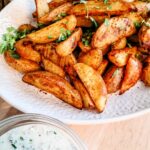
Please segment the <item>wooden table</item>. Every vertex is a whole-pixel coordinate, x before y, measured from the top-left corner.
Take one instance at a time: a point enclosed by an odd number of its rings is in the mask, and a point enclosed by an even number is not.
[[[150,113],[149,113],[134,119],[121,122],[105,124],[95,125],[83,125],[85,126],[77,125],[70,125],[70,126],[80,137],[85,143],[88,146],[89,150],[150,150]],[[21,114],[21,112],[12,107],[1,99],[0,100],[0,120],[9,116],[15,115],[17,114]]]

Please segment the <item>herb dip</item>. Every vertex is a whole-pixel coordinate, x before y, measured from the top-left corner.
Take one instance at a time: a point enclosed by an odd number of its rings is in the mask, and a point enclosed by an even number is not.
[[[69,136],[64,131],[53,126],[48,125],[36,124],[32,124],[30,125],[26,125],[18,127],[15,128],[7,132],[0,137],[0,150],[77,150],[77,146]]]

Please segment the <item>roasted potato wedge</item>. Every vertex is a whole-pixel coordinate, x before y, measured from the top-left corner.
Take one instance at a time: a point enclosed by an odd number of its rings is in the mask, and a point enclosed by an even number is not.
[[[134,56],[130,56],[129,60],[128,60],[124,76],[121,87],[120,92],[120,94],[122,94],[126,91],[128,90],[135,85],[140,78],[142,70],[142,65],[140,61],[136,58]]]
[[[53,94],[57,97],[64,101],[65,102],[77,108],[82,109],[82,100],[80,95],[78,91],[71,86],[66,80],[59,76],[49,72],[43,71],[36,71],[38,72],[29,73],[25,74],[23,78],[23,81],[29,84],[33,85],[38,88],[47,92]]]
[[[78,45],[82,52],[86,53],[87,52],[91,50],[92,49],[90,45],[86,46],[86,44],[85,46],[81,40],[79,43],[78,41]]]
[[[103,78],[107,88],[108,93],[113,93],[117,92],[120,88],[121,87],[121,83],[123,76],[123,69],[124,71],[123,67],[112,66],[106,73]]]
[[[120,50],[111,50],[113,51],[109,52],[108,57],[110,61],[114,64],[119,67],[122,67],[126,65],[129,57],[131,55],[135,55],[137,50],[137,47],[133,47],[131,48],[127,48]]]
[[[97,30],[92,39],[92,47],[96,48],[100,48],[107,47],[111,44],[115,42],[124,37],[127,37],[133,34],[136,30],[133,22],[129,19],[124,17],[125,18],[121,17],[115,17],[110,19],[105,20],[105,21]]]
[[[22,73],[26,73],[35,71],[40,70],[40,67],[38,63],[37,65],[37,63],[30,60],[24,59],[25,58],[16,59],[12,57],[11,58],[10,52],[6,52],[5,55],[5,59],[8,65],[15,69],[16,70]]]
[[[39,22],[45,24],[49,23],[53,21],[62,19],[64,13],[65,15],[71,8],[73,6],[72,3],[68,3],[70,2],[66,3],[65,3],[57,7],[45,15],[40,18],[39,17]]]
[[[25,43],[30,41],[27,40],[29,39],[22,39],[18,41],[17,41],[15,45],[16,50],[19,55],[23,58],[34,61],[38,63],[41,61],[41,57],[39,53],[33,49],[31,44],[30,43],[28,44]]]
[[[120,49],[124,49],[125,48],[127,43],[127,39],[125,37],[120,39],[119,40],[112,44],[112,49],[116,50]]]
[[[78,61],[79,63],[83,63],[88,65],[95,69],[97,69],[101,63],[103,59],[103,55],[101,50],[97,49],[92,49],[94,50],[91,50],[88,52],[80,56],[79,57]]]
[[[76,58],[75,58],[74,54],[71,54],[65,57],[61,57],[60,60],[60,64],[59,65],[63,68],[67,66],[74,66],[77,62]]]
[[[79,16],[75,17],[77,18],[77,26],[80,27],[92,27],[93,26],[92,17],[99,25],[102,24],[104,22],[105,18],[107,18],[109,17],[104,15],[102,16],[93,16],[86,18],[88,17],[83,16]]]
[[[104,14],[113,15],[120,15],[126,13],[130,11],[131,7],[128,3],[125,3],[120,1],[112,2],[108,2],[108,5],[104,4],[104,2],[94,1],[87,1],[86,4],[83,4],[83,3],[75,5],[69,12],[69,14],[73,14],[77,16],[83,16],[87,15],[87,9],[88,11],[88,15],[106,15]],[[111,6],[111,8],[110,10],[108,6]]]
[[[75,30],[73,34],[72,32],[72,34],[69,38],[62,42],[57,45],[56,50],[57,54],[62,57],[68,56],[70,54],[74,51],[76,47],[78,42],[79,42],[82,36],[82,30],[83,29],[79,28]]]
[[[43,58],[45,58],[51,61],[57,65],[59,66],[60,62],[60,58],[58,54],[56,52],[56,48],[57,44],[55,43],[51,43],[47,44],[39,44],[34,46],[34,49],[39,52],[40,52],[41,55],[45,57]]]
[[[30,24],[22,24],[24,25],[20,25],[18,29],[20,32],[29,31],[29,32],[33,30],[34,29],[36,28],[34,27]]]
[[[95,106],[90,96],[82,82],[79,80],[77,79],[73,81],[73,83],[75,87],[79,92],[82,98],[83,102],[84,109],[85,108],[95,108]]]
[[[65,73],[62,68],[58,66],[51,61],[47,59],[46,60],[43,56],[42,60],[44,67],[45,70],[60,76],[64,78],[65,78]]]
[[[105,71],[107,67],[109,62],[108,61],[107,59],[103,59],[103,60],[97,70],[97,71],[100,75],[104,75],[103,74]]]
[[[36,9],[37,17],[39,18],[43,16],[47,13],[49,12],[49,7],[47,1],[48,0],[35,0],[36,5]]]
[[[145,84],[146,86],[150,86],[150,55],[145,61],[145,65],[142,72],[142,77],[141,75],[142,80]]]
[[[42,44],[51,42],[57,40],[61,34],[62,29],[63,27],[65,33],[66,30],[73,31],[75,29],[77,22],[76,17],[73,15],[69,15],[71,16],[68,16],[61,20],[46,27],[42,29],[27,35],[27,36],[31,41],[35,43],[39,43]]]
[[[101,112],[104,110],[106,104],[107,98],[107,91],[106,86],[101,76],[91,67],[85,64],[81,63],[78,63],[74,65],[74,67],[79,77],[83,83],[90,95],[98,111]]]

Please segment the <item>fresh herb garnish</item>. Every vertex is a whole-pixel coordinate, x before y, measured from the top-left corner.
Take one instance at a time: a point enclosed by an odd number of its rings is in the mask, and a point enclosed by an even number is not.
[[[15,144],[11,144],[11,145],[14,149],[18,149],[17,148]]]
[[[112,8],[111,4],[110,6],[109,4],[107,7],[107,10],[111,10]]]
[[[70,30],[66,30],[63,28],[61,28],[60,31],[61,33],[57,41],[56,40],[57,43],[61,42],[65,40],[71,35],[71,31]]]
[[[91,42],[92,36],[93,34],[92,29],[87,29],[83,31],[82,39],[82,43],[86,46],[89,46]]]
[[[131,48],[132,48],[132,45],[131,44],[127,42],[128,47]]]
[[[22,141],[25,139],[21,136],[20,139]]]
[[[104,4],[107,4],[108,2],[108,0],[104,0]]]
[[[147,23],[144,19],[141,24],[146,25],[144,26],[150,27],[150,22],[148,18]]]
[[[94,18],[92,17],[90,17],[90,21],[91,20],[93,24],[96,29],[98,28],[98,24]]]
[[[52,39],[52,36],[48,36],[48,39]]]
[[[107,26],[109,26],[109,21],[106,17],[104,21],[105,26],[109,27]]]
[[[85,0],[82,0],[78,1],[73,1],[72,4],[74,5],[83,3],[84,4],[88,1]]]
[[[134,26],[137,28],[140,28],[141,27],[141,23],[137,22],[134,22]]]
[[[44,25],[46,24],[41,23],[37,23],[38,28],[40,29],[46,26]]]

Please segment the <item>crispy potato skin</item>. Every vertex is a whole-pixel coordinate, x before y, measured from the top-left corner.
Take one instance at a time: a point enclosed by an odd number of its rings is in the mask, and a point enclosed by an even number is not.
[[[120,66],[120,68],[116,66],[112,66],[106,73],[103,78],[107,88],[108,93],[113,93],[117,92],[120,88],[121,87],[121,83],[123,76],[123,69],[124,71],[123,67],[121,68]]]
[[[60,76],[64,78],[65,78],[65,73],[63,69],[55,64],[51,61],[47,59],[43,58],[42,59],[42,60],[44,67],[45,70]]]
[[[36,71],[38,72],[29,73],[25,74],[23,78],[23,81],[36,87],[49,93],[53,94],[57,97],[61,99],[65,102],[79,109],[82,109],[82,100],[80,95],[78,91],[73,88],[65,79],[61,78],[61,77],[49,72],[43,71]]]
[[[95,106],[89,94],[81,81],[77,79],[76,78],[73,82],[73,83],[75,87],[79,92],[82,98],[83,102],[84,108],[95,108]]]
[[[142,73],[142,74],[141,78],[143,82],[144,82],[146,86],[150,86],[150,56],[145,60],[144,67]]]
[[[119,15],[129,12],[130,10],[131,9],[129,4],[127,3],[125,3],[120,1],[109,3],[108,1],[108,5],[107,4],[106,6],[103,2],[95,1],[87,1],[86,4],[80,4],[75,5],[71,10],[70,8],[69,14],[73,14],[77,16],[83,16],[87,15],[87,11],[85,10],[88,10],[88,15],[107,15],[105,14],[112,15]],[[109,5],[111,5],[111,9],[108,9],[108,6]],[[85,6],[86,5],[86,8]]]
[[[61,33],[61,29],[64,28],[64,31],[68,30],[73,31],[75,29],[77,22],[76,17],[73,15],[69,15],[71,16],[68,16],[61,20],[46,27],[42,29],[27,35],[27,36],[32,42],[41,44],[48,43],[54,41],[58,39]],[[52,38],[47,38],[50,36]]]
[[[63,57],[67,56],[73,52],[77,45],[77,44],[80,40],[82,36],[82,30],[83,29],[79,28],[73,33],[72,34],[68,39],[67,39],[59,44],[58,45],[56,48],[56,51],[59,56]]]
[[[70,2],[66,3],[65,3],[57,7],[45,15],[40,18],[39,17],[39,22],[45,24],[46,24],[59,19],[59,15],[63,13],[67,14],[66,13],[71,9],[72,5],[73,7],[72,3],[68,3]]]
[[[124,76],[121,87],[120,92],[119,94],[123,94],[124,92],[128,90],[135,85],[140,78],[142,70],[142,65],[140,61],[136,58],[134,56],[130,56],[129,60],[128,60]]]
[[[25,59],[21,58],[19,59],[15,59],[11,57],[9,52],[6,52],[4,56],[5,56],[5,61],[6,59],[7,64],[16,70],[22,73],[26,73],[35,71],[40,70],[40,67],[37,63],[30,60]]]
[[[38,18],[39,18],[43,16],[47,13],[49,12],[49,7],[47,1],[43,0],[35,0],[36,5],[37,17]]]
[[[103,74],[105,71],[107,67],[109,62],[108,61],[107,59],[103,59],[103,60],[97,70],[97,71],[100,75],[104,75]]]
[[[79,63],[83,63],[88,65],[95,69],[97,69],[101,63],[103,59],[103,55],[101,50],[97,49],[92,49],[94,50],[91,50],[88,52],[80,56],[78,60]]]
[[[124,17],[125,18],[121,17],[116,17],[112,18],[108,20],[108,24],[104,23],[98,28],[92,39],[92,47],[96,48],[100,48],[107,47],[111,44],[115,42],[124,37],[127,37],[133,34],[136,30],[133,22],[129,19]]]
[[[92,49],[91,46],[87,45],[89,46],[85,46],[82,42],[81,40],[79,43],[78,41],[78,45],[82,52],[86,53],[87,52],[91,50]]]
[[[126,46],[127,41],[125,37],[121,39],[120,39],[114,43],[112,45],[112,49],[116,50],[117,49],[124,49]]]
[[[83,83],[90,95],[98,111],[101,112],[104,110],[106,104],[107,98],[107,91],[106,86],[101,76],[91,67],[85,64],[81,63],[76,63],[78,64],[74,65],[74,69],[75,69],[79,77]]]
[[[29,44],[25,45],[24,42],[28,42],[28,40],[26,39],[22,39],[18,41],[17,41],[15,45],[16,50],[19,55],[23,58],[34,61],[38,63],[41,61],[41,57],[39,53],[33,49],[31,44]]]
[[[55,43],[50,43],[48,44],[39,44],[34,46],[34,49],[39,52],[40,52],[41,55],[45,57],[43,58],[45,58],[51,61],[57,65],[59,66],[60,62],[60,58],[61,60],[60,56],[56,53],[56,48],[57,44]]]
[[[126,65],[129,57],[131,55],[135,55],[137,50],[137,47],[133,47],[131,48],[127,48],[120,50],[111,50],[113,51],[109,52],[108,57],[110,61],[114,64],[119,67],[122,67]]]

